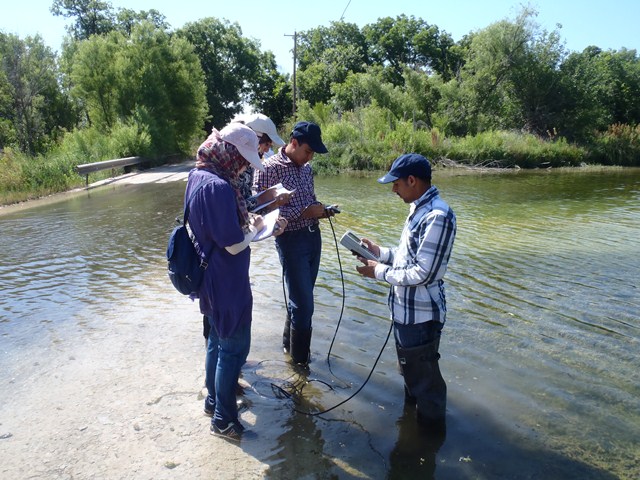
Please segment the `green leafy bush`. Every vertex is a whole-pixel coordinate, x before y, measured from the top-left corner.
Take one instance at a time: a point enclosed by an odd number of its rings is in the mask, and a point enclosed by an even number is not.
[[[596,135],[595,141],[594,156],[596,160],[604,164],[612,165],[631,166],[640,166],[640,125],[633,126],[619,123],[610,126],[606,132]]]

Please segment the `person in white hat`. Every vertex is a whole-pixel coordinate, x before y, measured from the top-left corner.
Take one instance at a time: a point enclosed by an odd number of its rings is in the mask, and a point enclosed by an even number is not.
[[[276,127],[273,121],[266,115],[258,113],[252,114],[242,114],[235,117],[234,118],[231,123],[241,123],[251,128],[257,135],[259,139],[259,155],[261,158],[265,156],[269,150],[273,147],[279,148],[287,143],[278,135]]]
[[[204,405],[205,413],[211,416],[211,433],[233,441],[240,441],[246,429],[240,424],[236,401],[236,390],[241,369],[247,358],[250,346],[253,301],[249,277],[250,251],[248,245],[262,226],[262,217],[249,215],[240,189],[239,176],[250,166],[259,170],[263,169],[258,152],[258,136],[248,127],[235,122],[219,131],[215,129],[198,149],[195,167],[189,174],[185,195],[185,200],[192,197],[188,222],[196,248],[203,255],[208,264],[201,287],[198,293],[200,311],[209,323],[207,353],[205,362],[207,395]]]
[[[274,123],[268,116],[258,113],[254,114],[242,114],[235,117],[230,124],[240,123],[249,127],[255,132],[259,139],[258,155],[262,159],[269,158],[269,153],[273,154],[272,147],[278,149],[286,144],[278,134]],[[258,203],[252,190],[255,170],[249,167],[241,176],[241,190],[246,201],[248,210],[252,211],[257,207]],[[263,213],[286,204],[289,202],[290,194],[282,193],[273,198],[267,196],[275,192],[265,192],[261,199],[262,203],[263,202],[275,199],[275,202],[271,204],[267,209],[260,211]]]
[[[269,117],[261,114],[239,115],[219,132],[222,139],[241,148],[247,148],[247,158],[251,158],[250,165],[239,174],[237,183],[239,191],[244,202],[247,211],[251,212],[257,207],[257,200],[252,197],[252,190],[253,178],[255,169],[262,170],[261,160],[266,151],[270,149],[272,145],[279,145],[284,143],[277,133],[276,127]],[[263,214],[289,201],[288,194],[280,194],[274,203],[259,212]],[[209,334],[211,328],[210,321],[207,315],[203,315],[203,336],[207,346]],[[281,234],[286,226],[287,222],[283,217],[279,217],[274,237]],[[245,391],[239,383],[236,388],[237,395],[242,395]],[[261,197],[262,203],[272,199],[266,194]],[[205,414],[210,415],[213,411],[205,405]],[[239,399],[237,403],[240,408],[244,405],[243,401]],[[253,132],[254,136],[248,135],[246,126]],[[254,144],[254,137],[258,139],[257,148]],[[250,144],[246,144],[247,139],[251,140]],[[249,213],[249,218],[254,214]],[[248,238],[246,242],[248,244],[250,240]]]

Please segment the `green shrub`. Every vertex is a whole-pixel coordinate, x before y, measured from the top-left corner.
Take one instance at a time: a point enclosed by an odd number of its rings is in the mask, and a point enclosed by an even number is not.
[[[76,165],[130,156],[144,155],[149,150],[150,138],[146,130],[133,123],[126,124],[119,121],[110,133],[100,131],[94,127],[87,128],[66,133],[60,144],[51,149],[48,154],[31,157],[25,154],[15,153],[7,148],[0,155],[0,201],[3,205],[67,190],[84,184],[84,180],[77,174]],[[90,174],[91,179],[95,180],[109,177],[113,171],[103,171]]]
[[[151,137],[145,125],[138,125],[132,122],[127,123],[119,121],[112,130],[109,138],[110,150],[117,153],[113,158],[121,158],[133,156],[151,156]]]
[[[633,166],[640,166],[640,125],[633,126],[625,124],[614,124],[609,127],[607,132],[596,134],[593,156],[601,163],[610,165]]]

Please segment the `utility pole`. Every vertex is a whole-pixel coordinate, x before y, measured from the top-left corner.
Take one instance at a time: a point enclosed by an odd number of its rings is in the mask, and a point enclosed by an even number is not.
[[[295,122],[296,116],[296,99],[297,95],[296,80],[297,51],[297,31],[294,31],[294,35],[289,35],[285,34],[285,36],[289,36],[294,38],[293,61],[292,91],[293,95],[292,94],[293,99],[292,106],[292,115]]]

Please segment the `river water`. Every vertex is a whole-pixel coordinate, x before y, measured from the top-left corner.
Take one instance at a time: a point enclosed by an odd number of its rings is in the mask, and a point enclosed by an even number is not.
[[[449,388],[447,436],[425,450],[409,414],[402,413],[402,382],[396,367],[392,338],[381,354],[389,329],[385,286],[355,274],[356,261],[333,241],[348,229],[388,246],[397,243],[408,207],[370,175],[315,178],[318,197],[327,203],[338,203],[342,211],[331,223],[323,222],[323,257],[317,286],[310,382],[301,387],[282,371],[283,355],[263,338],[254,336],[250,365],[243,374],[259,395],[277,398],[293,391],[296,408],[318,412],[345,400],[361,386],[381,352],[380,360],[363,390],[347,403],[322,416],[293,415],[286,409],[288,432],[260,459],[270,465],[269,477],[287,478],[290,461],[305,469],[296,451],[327,458],[327,477],[297,469],[300,478],[380,478],[381,469],[390,478],[576,478],[640,478],[640,290],[640,169],[510,172],[482,174],[453,171],[437,172],[434,182],[458,216],[458,233],[447,277],[448,317],[441,344],[441,367]],[[25,351],[49,346],[99,322],[102,327],[117,318],[124,292],[144,288],[152,293],[127,309],[159,309],[176,298],[166,278],[164,252],[172,217],[179,213],[185,183],[173,182],[109,188],[0,216],[0,370],[11,376]],[[254,323],[280,332],[283,320],[281,275],[272,239],[253,244],[251,273],[256,304]]]

